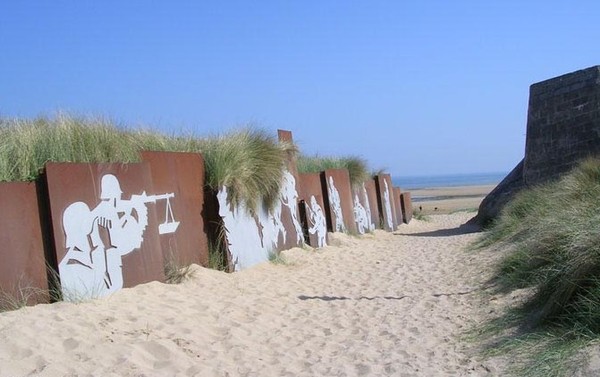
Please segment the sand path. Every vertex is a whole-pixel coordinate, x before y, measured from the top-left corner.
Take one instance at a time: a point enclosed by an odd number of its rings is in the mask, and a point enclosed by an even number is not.
[[[430,222],[414,221],[394,234],[380,232],[360,238],[337,234],[334,246],[318,251],[295,249],[285,252],[287,265],[268,263],[231,275],[200,268],[193,279],[177,286],[153,283],[121,291],[109,298],[80,304],[62,303],[38,306],[0,315],[0,376],[172,376],[463,376],[500,375],[498,367],[475,357],[470,346],[461,340],[464,331],[484,319],[488,310],[477,292],[489,276],[489,257],[465,252],[464,247],[478,235],[457,228],[474,214],[433,215]]]

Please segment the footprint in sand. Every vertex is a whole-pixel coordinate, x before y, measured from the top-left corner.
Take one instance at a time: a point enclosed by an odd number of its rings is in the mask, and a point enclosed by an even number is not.
[[[69,351],[73,350],[79,346],[79,342],[73,338],[66,338],[62,343],[63,347],[65,351]]]

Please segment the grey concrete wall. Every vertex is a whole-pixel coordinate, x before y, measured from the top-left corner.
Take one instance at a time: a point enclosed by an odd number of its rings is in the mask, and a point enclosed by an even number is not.
[[[544,182],[558,177],[569,170],[581,159],[600,152],[600,65],[588,68],[531,85],[529,102],[526,146],[524,168],[524,180],[527,185],[531,185]]]
[[[480,206],[478,214],[472,221],[485,224],[497,217],[505,205],[520,189],[557,179],[572,168],[583,158],[600,155],[600,66],[594,66],[530,85],[526,143],[524,160],[486,197]]]

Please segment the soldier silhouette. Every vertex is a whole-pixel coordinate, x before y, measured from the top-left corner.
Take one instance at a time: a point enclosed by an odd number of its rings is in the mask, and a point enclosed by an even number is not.
[[[84,202],[75,202],[68,206],[63,213],[63,226],[65,233],[67,252],[59,264],[59,272],[63,294],[67,296],[76,294],[77,298],[102,296],[123,288],[122,257],[139,248],[143,241],[144,232],[148,224],[148,210],[145,204],[160,199],[168,199],[174,197],[174,193],[148,196],[144,191],[141,195],[133,195],[127,200],[122,199],[122,191],[117,177],[111,174],[105,174],[101,180],[100,202],[92,211]],[[176,230],[177,222],[171,232]]]

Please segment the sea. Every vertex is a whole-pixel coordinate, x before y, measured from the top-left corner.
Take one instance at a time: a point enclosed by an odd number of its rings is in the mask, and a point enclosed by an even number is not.
[[[482,173],[460,174],[411,176],[392,176],[393,185],[399,187],[405,191],[413,189],[420,189],[442,187],[471,186],[497,184],[505,178],[508,172],[494,172],[492,173]]]

